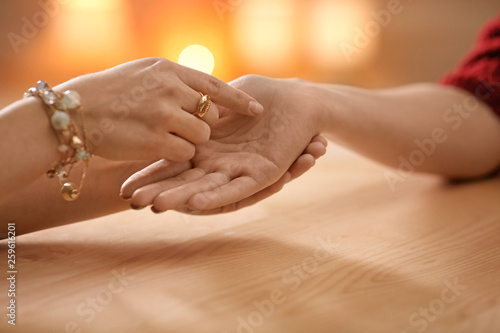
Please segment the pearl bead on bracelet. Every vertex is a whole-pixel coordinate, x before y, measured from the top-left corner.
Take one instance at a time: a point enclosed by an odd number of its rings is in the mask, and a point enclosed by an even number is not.
[[[91,156],[86,138],[86,134],[84,118],[80,103],[80,96],[76,91],[68,90],[61,94],[53,91],[45,81],[38,81],[35,88],[30,88],[24,95],[24,99],[33,96],[40,98],[43,102],[52,127],[59,141],[58,150],[61,155],[59,160],[55,166],[46,173],[49,178],[57,176],[61,185],[61,194],[64,199],[68,201],[74,201],[79,195],[83,186],[86,173]],[[71,182],[66,181],[74,165],[82,160],[85,164],[79,187]],[[81,136],[70,115],[70,111],[79,111],[83,135]]]

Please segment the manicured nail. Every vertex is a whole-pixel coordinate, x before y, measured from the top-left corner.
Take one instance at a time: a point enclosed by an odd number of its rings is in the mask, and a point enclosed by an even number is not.
[[[185,213],[189,214],[193,214],[193,215],[201,213],[201,210],[194,210],[190,208],[187,206],[185,206],[184,209]]]
[[[126,200],[130,200],[131,198],[132,197],[126,196],[124,196],[123,193],[120,193],[119,196],[121,199]]]
[[[136,210],[141,210],[145,208],[147,206],[139,206],[132,204],[130,204],[131,209]]]
[[[249,108],[249,109],[252,113],[256,115],[260,114],[264,111],[264,107],[259,103],[256,101],[250,101]]]
[[[165,212],[163,211],[158,210],[153,206],[152,205],[151,210],[152,212],[156,214],[159,214]]]

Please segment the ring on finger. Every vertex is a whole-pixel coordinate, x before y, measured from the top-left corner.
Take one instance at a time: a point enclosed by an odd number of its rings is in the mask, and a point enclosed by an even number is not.
[[[210,96],[206,95],[205,95],[200,92],[201,97],[199,102],[198,105],[197,111],[192,114],[196,116],[202,118],[206,115],[210,108],[211,104],[211,100]]]

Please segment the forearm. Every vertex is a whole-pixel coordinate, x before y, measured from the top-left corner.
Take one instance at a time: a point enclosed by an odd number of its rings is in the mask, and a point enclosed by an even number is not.
[[[77,200],[70,202],[63,200],[60,194],[58,182],[43,175],[0,206],[0,221],[5,223],[11,221],[16,222],[16,230],[20,234],[85,220],[117,212],[129,208],[127,202],[119,198],[119,193],[122,183],[132,174],[152,163],[147,161],[135,162],[113,162],[95,156],[91,162],[81,194]],[[74,173],[78,173],[82,170],[78,169]]]
[[[31,98],[11,104],[0,111],[0,147],[1,165],[0,188],[0,204],[18,191],[34,181],[48,170],[53,162],[58,159],[57,146],[57,139],[51,127],[47,116],[39,99]]]
[[[481,176],[489,173],[500,165],[500,122],[489,107],[466,92],[458,89],[432,84],[418,84],[398,88],[373,91],[343,86],[313,85],[321,114],[321,132],[326,134],[329,139],[386,165],[397,167],[405,160],[413,166],[416,171],[441,174],[448,177],[465,178]]]

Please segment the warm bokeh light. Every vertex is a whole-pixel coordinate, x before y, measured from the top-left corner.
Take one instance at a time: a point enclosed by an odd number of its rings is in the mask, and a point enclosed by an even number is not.
[[[311,81],[334,82],[363,85],[368,82],[379,84],[389,76],[379,76],[379,72],[390,73],[404,81],[410,70],[393,69],[402,64],[397,59],[416,56],[414,52],[405,51],[409,41],[395,43],[401,36],[400,28],[404,27],[412,33],[418,31],[405,24],[409,11],[383,18],[394,2],[365,0],[222,0],[218,1],[196,0],[33,0],[30,6],[24,1],[0,1],[0,25],[4,30],[4,35],[15,34],[17,44],[13,45],[12,37],[0,39],[1,72],[9,78],[9,86],[15,86],[14,81],[24,88],[35,78],[41,77],[58,83],[75,76],[101,70],[135,59],[150,57],[162,57],[211,74],[225,81],[230,81],[242,75],[253,73],[275,77],[300,77]],[[380,62],[381,55],[386,55],[391,61]],[[442,45],[435,41],[434,48]],[[26,63],[31,69],[25,72]]]
[[[209,49],[201,45],[190,45],[183,50],[179,56],[178,63],[185,66],[204,72],[208,74],[212,74],[215,66],[215,61],[213,55]]]
[[[377,48],[379,40],[379,36],[370,37],[362,48],[357,47],[356,42],[356,34],[364,30],[366,22],[370,19],[369,14],[370,9],[369,4],[365,1],[354,0],[348,1],[341,1],[319,0],[312,5],[307,16],[305,43],[306,47],[305,50],[308,60],[314,62],[316,67],[327,68],[339,68],[344,70],[348,68],[357,67],[367,63],[373,56]],[[349,56],[351,50],[360,51]]]
[[[154,13],[150,13],[143,18],[149,20],[149,24],[155,23],[149,34],[148,38],[150,38],[149,44],[153,47],[151,51],[154,55],[163,57],[174,62],[179,60],[179,56],[190,45],[201,45],[208,49],[212,58],[217,60],[217,64],[212,70],[212,75],[227,80],[228,74],[232,71],[231,64],[232,59],[230,51],[227,47],[227,42],[224,33],[223,25],[215,11],[211,12],[212,8],[211,3],[203,2],[204,5],[196,6],[191,5],[194,0],[173,3],[169,6],[165,5],[165,10]],[[204,57],[208,58],[208,53],[199,48],[195,48],[189,51],[191,59],[199,57],[195,62],[199,62]]]
[[[123,5],[124,0],[68,0],[60,2],[67,8],[79,10],[111,10],[116,9]]]
[[[235,15],[233,35],[235,45],[239,51],[239,55],[245,63],[253,68],[261,71],[265,71],[269,74],[280,73],[287,69],[293,61],[293,55],[294,45],[296,41],[295,35],[295,31],[300,28],[294,20],[295,10],[294,1],[290,0],[253,0],[244,2],[235,10]]]
[[[107,66],[115,65],[128,59],[127,54],[132,50],[131,30],[127,9],[122,0],[71,0],[62,9],[62,14],[55,17],[54,34],[58,54],[64,57],[68,63],[74,66],[93,66],[100,64]]]

